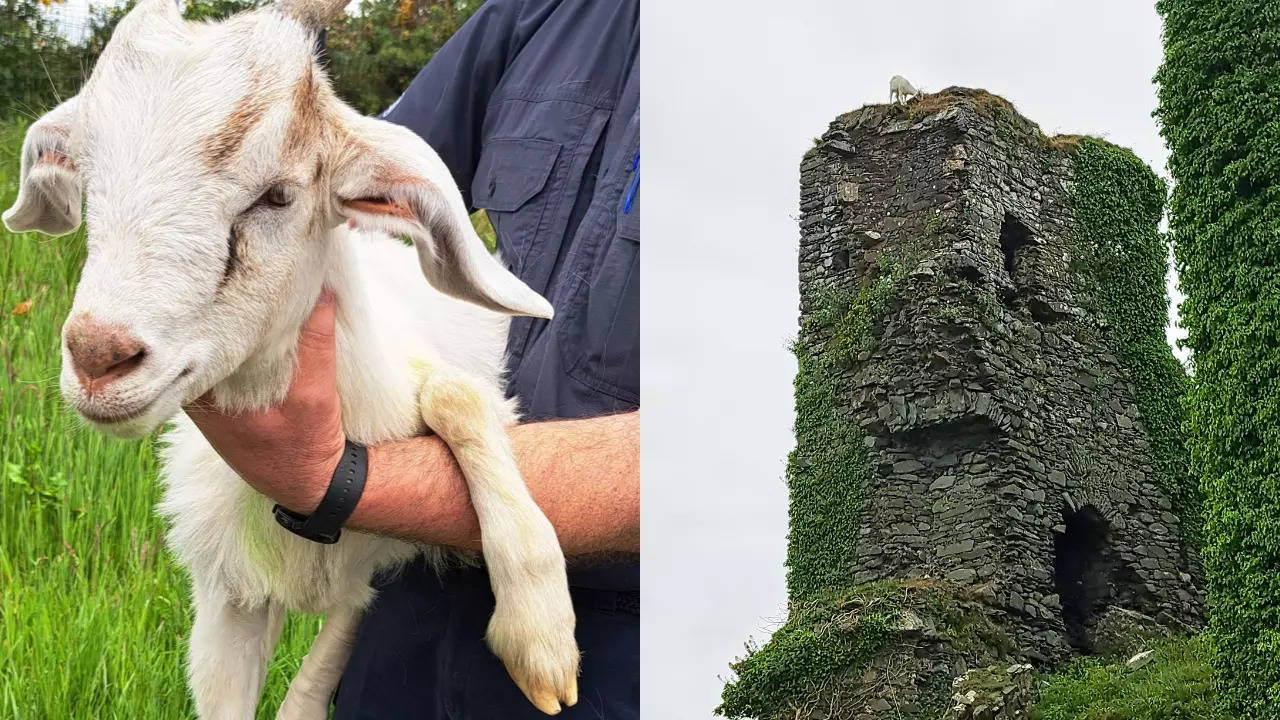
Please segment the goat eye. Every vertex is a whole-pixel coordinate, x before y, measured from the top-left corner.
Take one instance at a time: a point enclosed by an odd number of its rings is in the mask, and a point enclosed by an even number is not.
[[[283,208],[288,206],[292,199],[286,189],[280,185],[273,185],[264,192],[254,203],[254,207],[263,206],[278,208]]]

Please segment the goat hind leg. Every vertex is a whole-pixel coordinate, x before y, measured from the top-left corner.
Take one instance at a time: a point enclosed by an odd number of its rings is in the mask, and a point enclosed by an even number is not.
[[[486,633],[487,642],[531,704],[551,715],[576,703],[579,654],[574,635],[575,618],[568,587],[564,557],[552,526],[533,500],[518,470],[507,430],[516,421],[512,405],[491,386],[450,371],[433,369],[425,374],[419,401],[423,419],[449,446],[466,479],[481,528],[482,548],[496,605]]]
[[[305,657],[298,673],[290,683],[286,696],[276,715],[276,720],[324,720],[328,717],[332,696],[348,661],[361,615],[360,611],[345,608],[332,611],[326,615],[323,626]]]

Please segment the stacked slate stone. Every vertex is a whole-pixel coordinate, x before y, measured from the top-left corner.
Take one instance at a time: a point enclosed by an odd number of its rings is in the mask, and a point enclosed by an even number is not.
[[[1133,392],[1102,317],[1092,311],[1079,270],[1072,203],[1074,138],[1048,138],[1002,99],[980,90],[952,88],[902,106],[870,106],[839,117],[806,156],[801,168],[800,274],[803,328],[816,288],[853,295],[882,278],[891,260],[900,277],[881,316],[872,319],[870,343],[834,377],[844,412],[864,436],[870,471],[862,502],[855,554],[844,559],[850,585],[878,580],[928,577],[979,588],[990,598],[990,616],[1016,640],[1018,658],[1040,664],[1090,649],[1093,622],[1110,607],[1131,610],[1177,627],[1197,624],[1203,599],[1197,559],[1181,545],[1178,516],[1156,481],[1156,464]],[[812,353],[833,352],[823,329],[809,327],[799,339]]]

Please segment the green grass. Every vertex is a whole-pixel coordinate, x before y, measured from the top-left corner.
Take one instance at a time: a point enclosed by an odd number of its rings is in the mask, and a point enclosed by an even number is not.
[[[1155,646],[1153,659],[1143,667],[1130,672],[1125,666],[1125,657],[1108,661],[1096,658],[1085,658],[1075,661],[1049,678],[1032,716],[1034,720],[1235,720],[1216,708],[1208,643],[1201,635],[1164,642]]]
[[[59,330],[70,304],[84,256],[83,232],[56,239],[34,234],[12,235],[0,230],[0,718],[40,720],[74,718],[146,720],[194,717],[183,674],[185,649],[191,618],[188,578],[162,545],[163,522],[152,512],[159,494],[151,440],[129,443],[107,439],[85,428],[62,404],[58,394]],[[289,621],[273,662],[259,716],[270,719],[317,628],[317,619],[302,617]],[[22,126],[0,122],[0,209],[9,208],[16,194]],[[28,313],[13,315],[14,307],[31,300]]]

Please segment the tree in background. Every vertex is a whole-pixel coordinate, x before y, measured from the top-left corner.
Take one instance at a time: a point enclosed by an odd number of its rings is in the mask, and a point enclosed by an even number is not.
[[[362,0],[359,11],[328,32],[329,69],[338,95],[362,112],[373,114],[386,109],[406,88],[418,72],[475,11],[481,3],[449,0]]]
[[[0,119],[19,113],[29,115],[39,114],[62,98],[72,95],[86,76],[81,49],[57,31],[57,25],[47,9],[62,0],[0,0]]]
[[[358,10],[330,29],[327,36],[329,71],[338,95],[364,113],[377,113],[389,106],[442,45],[480,7],[480,0],[362,0]],[[133,0],[117,5],[94,5],[85,18],[85,38],[74,43],[46,10],[49,3],[63,0],[0,0],[0,75],[0,118],[17,114],[38,115],[75,92],[84,81],[120,19],[137,1]],[[267,0],[189,0],[183,15],[192,20],[220,19],[249,8],[268,4]]]
[[[1214,651],[1215,679],[1223,708],[1234,716],[1256,720],[1280,720],[1280,123],[1280,53],[1280,0],[1159,0],[1156,7],[1164,19],[1164,62],[1156,78],[1160,85],[1158,115],[1171,153],[1169,167],[1174,180],[1171,225],[1181,286],[1186,298],[1180,309],[1194,365],[1188,424],[1193,469],[1207,493],[1204,560],[1209,581],[1209,630]]]

